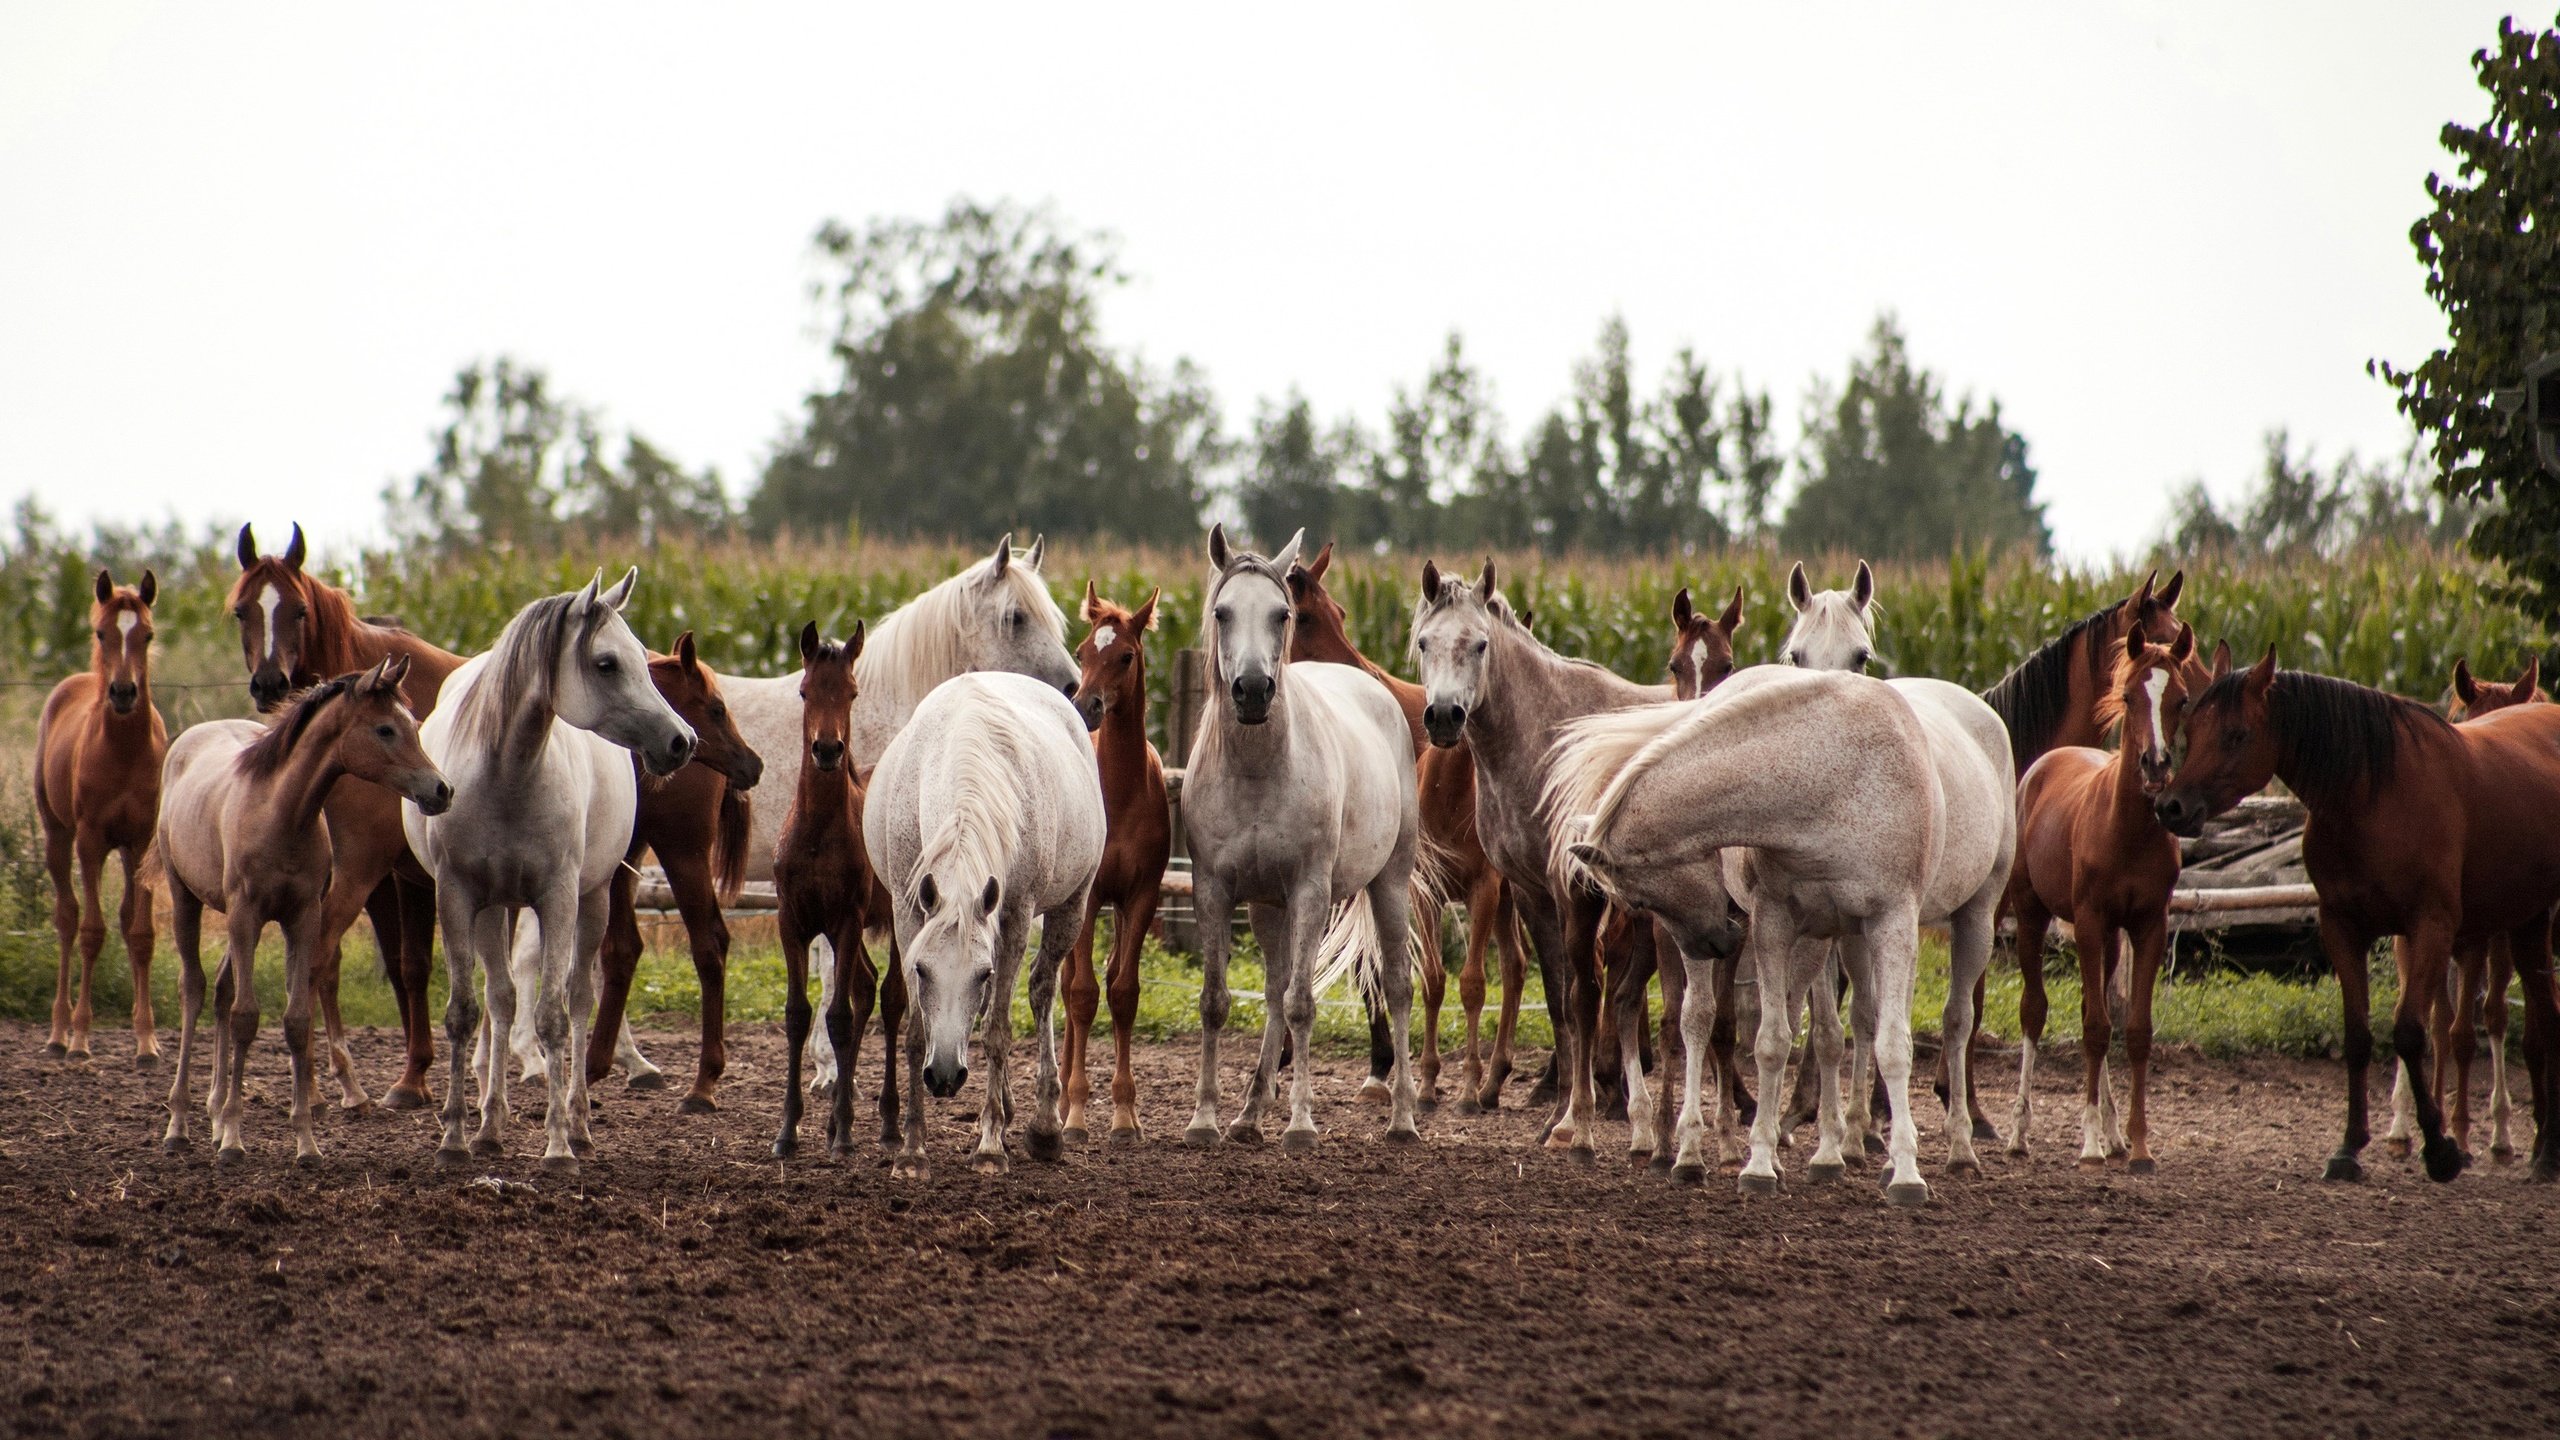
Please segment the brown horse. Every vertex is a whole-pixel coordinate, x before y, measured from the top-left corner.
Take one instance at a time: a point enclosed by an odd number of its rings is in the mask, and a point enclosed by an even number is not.
[[[2278,669],[2272,646],[2257,667],[2217,679],[2190,706],[2185,761],[2154,807],[2171,833],[2188,836],[2273,778],[2281,778],[2309,809],[2302,854],[2318,896],[2322,945],[2341,985],[2349,1099],[2343,1143],[2326,1167],[2330,1180],[2360,1179],[2359,1153],[2369,1138],[2366,1083],[2371,1051],[2367,967],[2371,944],[2382,935],[2406,935],[2392,1039],[2416,1096],[2426,1172],[2438,1182],[2454,1179],[2466,1162],[2422,1076],[2427,1056],[2427,1010],[2442,991],[2453,946],[2505,934],[2525,983],[2525,1048],[2537,1118],[2532,1179],[2560,1180],[2560,1062],[2551,1053],[2557,1012],[2551,978],[2551,914],[2560,897],[2560,706],[2519,705],[2457,726],[2421,704],[2343,681]]]
[[[2447,1128],[2467,1155],[2471,1150],[2470,1072],[2485,1028],[2490,1059],[2491,1156],[2503,1162],[2513,1157],[2506,1043],[2509,1025],[2507,999],[2513,967],[2511,950],[2503,936],[2483,941],[2467,941],[2455,946],[2450,988],[2431,1005],[2431,1082],[2441,1106],[2449,1066],[2455,1071],[2454,1098]],[[2518,704],[2549,702],[2538,684],[2539,658],[2531,659],[2513,685],[2481,684],[2470,673],[2466,659],[2457,658],[2453,679],[2454,701],[2449,717],[2458,724]],[[2408,1154],[2417,1119],[2406,1070],[2395,1077],[2393,1120],[2384,1142],[2397,1154]]]
[[[332,839],[324,812],[340,782],[381,788],[432,815],[447,809],[454,792],[420,746],[417,723],[400,696],[408,659],[396,655],[360,675],[345,675],[306,692],[269,726],[233,719],[194,726],[170,750],[161,853],[170,888],[175,945],[182,965],[182,1020],[164,1149],[187,1149],[186,1100],[195,1025],[206,995],[199,943],[204,910],[219,909],[226,922],[225,952],[217,983],[212,1084],[208,1104],[219,1164],[242,1160],[243,1076],[260,1021],[253,966],[261,933],[272,922],[285,937],[285,1034],[292,1067],[291,1119],[299,1164],[318,1159],[311,1112],[315,1076],[311,1029],[317,963],[322,959]]]
[[[634,757],[638,793],[628,862],[611,884],[606,932],[599,952],[602,984],[588,1058],[589,1086],[603,1082],[620,1050],[633,1089],[660,1089],[664,1077],[630,1044],[622,1044],[627,1001],[644,946],[637,920],[635,867],[644,852],[654,852],[686,928],[700,990],[700,1045],[694,1082],[678,1109],[685,1114],[715,1113],[718,1082],[725,1071],[725,974],[730,938],[721,906],[735,899],[744,881],[752,817],[747,793],[761,780],[763,761],[745,742],[731,716],[715,674],[699,662],[692,631],[680,634],[670,655],[650,654],[649,675],[660,695],[695,731],[697,741],[691,762],[671,776],[656,777]]]
[[[826,1021],[836,1061],[828,1127],[829,1153],[840,1156],[852,1150],[852,1092],[859,1045],[877,997],[881,1002],[886,1070],[881,1103],[883,1144],[894,1147],[901,1138],[894,1041],[904,1018],[906,997],[901,967],[893,961],[883,996],[879,974],[862,943],[867,919],[874,915],[876,883],[862,833],[863,792],[850,751],[856,662],[865,632],[858,620],[844,644],[824,640],[813,621],[802,629],[803,762],[774,860],[780,938],[787,966],[786,1033],[789,1057],[782,1123],[771,1153],[788,1159],[796,1150],[804,1100],[803,1059],[813,1014],[807,992],[810,944],[823,935],[832,947],[834,975]]]
[[[391,1110],[422,1108],[429,1102],[427,1072],[435,1051],[426,997],[432,962],[436,911],[432,881],[409,853],[397,797],[377,786],[349,785],[332,792],[327,808],[332,848],[325,942],[315,962],[315,991],[332,1033],[340,1033],[338,985],[342,939],[360,912],[371,919],[381,961],[396,998],[408,1050],[403,1076],[383,1098]],[[401,694],[414,716],[431,714],[445,679],[463,660],[393,623],[360,617],[346,593],[304,572],[305,542],[298,524],[283,555],[261,557],[250,526],[242,526],[236,552],[242,571],[225,601],[239,627],[252,700],[262,711],[274,709],[292,691],[321,683],[326,677],[369,669],[396,655],[408,658]],[[343,1107],[361,1109],[369,1104],[343,1048],[332,1055]]]
[[[103,568],[95,576],[90,670],[61,680],[48,696],[38,725],[33,793],[54,891],[58,962],[47,1054],[55,1058],[88,1058],[93,978],[106,934],[100,886],[110,851],[121,857],[125,882],[119,917],[134,988],[131,1017],[138,1068],[158,1063],[149,978],[154,941],[152,904],[137,865],[156,834],[167,732],[149,690],[149,654],[157,577],[147,569],[136,587],[119,587]],[[73,1002],[71,973],[75,938],[79,954],[77,997]],[[76,859],[79,889],[75,897],[72,871]]]
[[[1139,997],[1139,959],[1171,851],[1171,824],[1162,761],[1146,736],[1145,634],[1154,627],[1159,590],[1133,611],[1102,599],[1089,579],[1081,613],[1092,629],[1075,653],[1082,673],[1074,700],[1093,738],[1107,818],[1107,838],[1074,952],[1064,970],[1066,1014],[1063,1135],[1073,1141],[1087,1139],[1086,1112],[1091,1087],[1086,1058],[1099,998],[1093,956],[1098,917],[1105,904],[1114,907],[1116,931],[1106,974],[1115,1052],[1110,1139],[1119,1144],[1141,1139],[1131,1056]]]
[[[1349,638],[1346,609],[1322,585],[1335,548],[1329,541],[1313,560],[1290,569],[1289,582],[1296,609],[1289,659],[1351,665],[1367,671],[1387,687],[1406,716],[1418,752],[1417,779],[1422,833],[1440,883],[1424,888],[1416,927],[1427,940],[1415,948],[1423,969],[1424,1034],[1419,1066],[1421,1108],[1436,1108],[1439,1097],[1439,1016],[1446,990],[1445,964],[1439,949],[1441,893],[1464,893],[1469,935],[1459,982],[1465,1024],[1464,1073],[1457,1108],[1464,1115],[1497,1108],[1512,1067],[1511,1057],[1527,960],[1507,884],[1485,854],[1475,824],[1476,796],[1474,758],[1464,743],[1445,748],[1429,745],[1422,726],[1423,690],[1371,661]],[[1499,945],[1504,989],[1489,1064],[1480,1049],[1480,1020],[1485,998],[1487,945]],[[1391,1054],[1382,1017],[1371,1015],[1371,1076],[1362,1099],[1384,1104]]]
[[[2153,797],[2169,774],[2170,744],[2192,695],[2212,678],[2194,659],[2194,633],[2181,624],[2175,641],[2165,648],[2133,637],[2116,645],[2115,680],[2101,700],[2100,718],[2121,721],[2119,747],[2113,754],[2093,747],[2058,746],[2037,760],[2018,784],[2019,844],[2005,899],[2015,917],[2022,978],[2020,1078],[2009,1153],[2028,1154],[2033,1074],[2047,1014],[2043,967],[2045,941],[2056,916],[2071,920],[2080,964],[2084,1077],[2082,1169],[2097,1169],[2121,1153],[2131,1173],[2150,1174],[2156,1166],[2148,1148],[2147,1098],[2155,981],[2168,947],[2170,899],[2180,870],[2180,848],[2152,810]],[[2124,1029],[2131,1080],[2129,1111],[2120,1138],[2107,1073],[2111,996],[2118,988],[2122,941],[2129,936],[2132,948]]]

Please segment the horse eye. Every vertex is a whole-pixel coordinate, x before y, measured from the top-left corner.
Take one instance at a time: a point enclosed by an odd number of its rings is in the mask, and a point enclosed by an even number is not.
[[[607,655],[598,657],[596,664],[598,671],[604,673],[612,673],[618,669],[618,663],[614,656]]]
[[[1025,619],[1024,613],[1018,609],[1009,613],[1007,621],[1008,625],[1017,628],[1023,624]]]
[[[709,708],[708,715],[715,720],[725,718],[727,711],[725,703],[715,701]]]
[[[1486,653],[1489,647],[1489,642],[1484,640],[1478,640],[1474,645],[1474,653],[1481,655]]]
[[[386,742],[396,739],[396,731],[390,724],[381,724],[376,727],[376,733],[378,738]]]
[[[1230,607],[1222,605],[1215,608],[1212,615],[1222,625],[1229,623],[1232,618]]]
[[[1802,662],[1801,652],[1789,649],[1782,657],[1785,663],[1791,666],[1800,666]]]

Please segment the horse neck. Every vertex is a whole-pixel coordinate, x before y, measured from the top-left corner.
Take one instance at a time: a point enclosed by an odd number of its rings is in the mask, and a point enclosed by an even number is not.
[[[1147,694],[1145,661],[1141,652],[1130,668],[1123,695],[1114,698],[1119,702],[1106,706],[1095,741],[1097,757],[1106,787],[1116,778],[1143,772],[1149,747],[1146,729]]]
[[[370,668],[397,654],[407,656],[411,666],[402,686],[403,698],[415,715],[422,717],[433,710],[445,680],[464,659],[405,630],[369,623],[356,614],[351,598],[342,590],[307,578],[306,616],[313,629],[304,663],[320,680]]]
[[[1213,667],[1200,725],[1202,738],[1207,738],[1227,769],[1239,775],[1264,776],[1284,769],[1288,763],[1292,730],[1293,703],[1284,660],[1268,717],[1262,725],[1248,726],[1235,719],[1224,685]]]
[[[343,717],[323,714],[306,728],[279,769],[250,792],[256,818],[251,822],[290,847],[318,836],[322,808],[345,771],[335,756],[336,747],[346,728]],[[273,848],[268,846],[243,846],[241,850]],[[342,699],[331,703],[333,709],[347,702]]]
[[[1575,664],[1527,638],[1498,625],[1488,658],[1485,693],[1467,720],[1469,744],[1481,769],[1520,787],[1523,795],[1535,794],[1540,770],[1560,724],[1591,713],[1672,698],[1668,687],[1640,687],[1610,672]]]
[[[850,755],[832,771],[823,770],[803,755],[786,833],[804,840],[812,834],[829,834],[850,829],[859,808],[854,784],[855,770]]]

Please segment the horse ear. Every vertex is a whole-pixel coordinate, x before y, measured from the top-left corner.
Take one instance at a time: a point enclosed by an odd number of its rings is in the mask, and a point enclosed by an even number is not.
[[[1031,546],[1022,559],[1022,563],[1036,573],[1041,570],[1045,549],[1045,535],[1036,535]]]
[[[843,649],[848,663],[858,658],[865,644],[866,632],[865,625],[860,619],[856,619],[844,643]]]
[[[1874,579],[1868,562],[1861,558],[1853,585],[1852,602],[1854,608],[1863,612],[1872,602],[1874,594]]]
[[[2174,610],[2182,591],[2184,579],[2183,569],[2174,572],[2168,584],[2160,590],[2155,598],[2164,609]]]
[[[681,633],[675,643],[674,653],[681,666],[688,671],[698,669],[698,660],[694,632],[688,630]]]
[[[990,583],[1000,580],[1013,562],[1012,547],[1012,532],[1006,532],[995,548],[995,552],[983,578]]]
[[[244,523],[240,529],[237,540],[236,554],[240,565],[244,571],[254,566],[258,558],[254,539],[252,525]]]
[[[932,876],[928,873],[919,878],[916,893],[918,907],[929,913],[936,908],[938,897]]]
[[[2195,637],[2191,626],[2181,623],[2178,632],[2169,649],[2170,660],[2174,663],[2183,663],[2193,656]]]
[[[101,567],[94,578],[94,592],[96,600],[99,604],[109,603],[113,596],[115,587],[110,570]]]
[[[1161,587],[1155,587],[1151,592],[1145,603],[1131,614],[1133,628],[1142,634],[1155,628],[1157,605],[1161,595]]]
[[[983,889],[980,899],[983,914],[993,915],[1000,898],[1000,885],[997,877],[990,876]]]
[[[2128,597],[2128,603],[2137,608],[2151,601],[2154,597],[2154,589],[2157,578],[2156,568],[2147,574],[2145,579],[2132,596]]]
[[[410,667],[410,656],[402,651],[388,657],[376,666],[364,679],[363,687],[373,694],[388,694],[396,692],[405,679]]]
[[[1729,637],[1738,627],[1743,613],[1744,591],[1742,586],[1738,584],[1728,605],[1715,622],[1715,627]]]
[[[146,568],[137,587],[137,593],[143,605],[147,608],[154,604],[156,599],[156,575],[151,569]]]
[[[1296,564],[1297,557],[1302,547],[1305,533],[1303,527],[1293,534],[1289,541],[1272,557],[1270,564],[1285,575],[1290,568]]]
[[[798,647],[805,666],[815,662],[820,641],[820,635],[816,623],[812,620],[805,622],[798,638]]]
[[[1478,599],[1489,604],[1493,599],[1498,587],[1498,577],[1495,561],[1489,555],[1485,560],[1480,574],[1478,586]]]
[[[2275,646],[2271,641],[2263,657],[2248,673],[2245,683],[2247,692],[2253,697],[2262,696],[2272,684],[2277,672],[2277,654]]]
[[[2467,657],[2457,657],[2453,672],[2452,681],[2454,692],[2465,706],[2475,705],[2479,691],[2477,682],[2467,664]]]
[[[1678,630],[1685,631],[1695,614],[1691,593],[1688,587],[1684,586],[1675,594],[1671,609],[1671,615]]]
[[[1318,553],[1314,560],[1305,565],[1310,578],[1320,582],[1329,568],[1333,554],[1335,541],[1329,539]]]
[[[1794,565],[1787,583],[1787,593],[1791,606],[1800,613],[1809,605],[1811,597],[1809,582],[1803,564],[1799,561]]]
[[[2531,700],[2538,688],[2539,655],[2529,658],[2523,670],[2519,675],[2511,691],[2515,703],[2521,703]]]
[[[618,612],[627,604],[639,576],[638,567],[634,566],[627,570],[625,576],[609,589],[600,593],[596,599],[607,609]],[[602,573],[599,569],[599,579]]]
[[[2214,678],[2218,679],[2229,674],[2232,668],[2232,651],[2226,638],[2217,641],[2213,656],[2212,671]]]
[[[1214,569],[1222,572],[1227,568],[1230,560],[1230,547],[1222,521],[1213,524],[1208,537],[1208,555]]]
[[[287,547],[282,558],[288,570],[298,574],[302,570],[306,554],[306,545],[302,529],[296,521],[293,526]]]
[[[603,580],[603,572],[600,566],[589,581],[577,592],[572,605],[572,613],[582,617],[589,613],[596,601]]]
[[[1098,623],[1100,600],[1096,586],[1092,579],[1088,578],[1085,593],[1079,609],[1080,616],[1089,624]]]
[[[1428,605],[1437,601],[1442,590],[1443,578],[1436,565],[1436,561],[1427,558],[1424,563],[1421,578],[1421,587],[1423,602]]]

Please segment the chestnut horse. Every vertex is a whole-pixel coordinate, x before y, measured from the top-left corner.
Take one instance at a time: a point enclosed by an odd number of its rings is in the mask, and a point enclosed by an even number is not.
[[[902,966],[891,964],[886,990],[863,942],[867,922],[873,918],[876,883],[861,830],[864,793],[850,750],[857,659],[863,647],[864,628],[858,620],[842,645],[822,638],[814,621],[805,624],[799,638],[804,716],[801,766],[773,861],[781,943],[787,967],[786,1039],[789,1056],[781,1126],[771,1152],[782,1160],[795,1154],[804,1102],[803,1059],[813,1017],[807,990],[811,944],[823,936],[831,946],[833,969],[826,1018],[835,1063],[827,1131],[830,1154],[841,1156],[852,1151],[852,1094],[859,1046],[877,997],[881,1002],[885,1078],[881,1098],[882,1142],[894,1148],[902,1137],[895,1043],[905,1016],[906,995]]]
[[[351,785],[333,790],[327,808],[333,851],[324,943],[314,962],[314,989],[332,1034],[340,1033],[338,987],[342,939],[360,912],[370,917],[384,970],[395,995],[408,1049],[403,1076],[383,1097],[386,1108],[402,1110],[425,1107],[434,1045],[426,996],[432,961],[436,911],[432,881],[411,854],[403,831],[398,798],[377,786]],[[401,693],[412,714],[422,719],[433,711],[444,681],[463,659],[421,639],[391,621],[361,618],[346,593],[304,572],[305,540],[297,524],[282,556],[259,556],[251,527],[241,527],[236,552],[242,571],[225,601],[239,627],[252,700],[261,711],[272,710],[290,693],[344,673],[368,670],[396,654],[409,659]],[[369,1104],[343,1048],[331,1055],[345,1108],[363,1109]]]
[[[1289,659],[1348,665],[1364,670],[1385,685],[1406,717],[1419,756],[1417,785],[1424,842],[1433,854],[1439,885],[1425,887],[1421,900],[1420,946],[1425,1024],[1419,1067],[1422,1108],[1436,1108],[1440,1090],[1439,1016],[1446,989],[1446,971],[1439,947],[1441,901],[1435,890],[1466,895],[1468,935],[1459,991],[1465,1021],[1464,1076],[1456,1108],[1467,1115],[1497,1108],[1507,1079],[1527,965],[1508,884],[1485,855],[1477,829],[1474,756],[1464,743],[1448,748],[1431,747],[1423,731],[1423,687],[1400,679],[1366,657],[1348,635],[1346,608],[1323,587],[1335,547],[1329,541],[1313,560],[1290,568],[1289,583],[1296,614]],[[1503,992],[1489,1066],[1480,1049],[1480,1020],[1485,998],[1485,965],[1488,942],[1500,946]],[[1371,1014],[1371,1076],[1362,1098],[1383,1103],[1391,1055],[1382,1017]]]
[[[2020,1077],[2009,1152],[2028,1154],[2033,1077],[2047,1012],[2043,966],[2045,941],[2055,917],[2071,920],[2080,964],[2084,1078],[2082,1169],[2097,1169],[2121,1153],[2131,1173],[2148,1174],[2156,1167],[2148,1147],[2147,1103],[2154,986],[2169,943],[2169,904],[2180,869],[2180,851],[2151,808],[2170,767],[2170,743],[2191,697],[2212,678],[2194,659],[2193,631],[2181,624],[2175,641],[2165,648],[2133,637],[2118,643],[2114,682],[2101,699],[2099,718],[2121,720],[2119,747],[2113,754],[2091,747],[2059,746],[2037,760],[2018,784],[2019,848],[2004,899],[2017,920],[2017,946],[2022,975]],[[2119,1128],[2107,1073],[2110,997],[2116,993],[2122,940],[2132,944],[2124,1032],[2131,1077],[2129,1116]]]
[[[1131,1051],[1139,997],[1139,960],[1171,851],[1171,822],[1161,758],[1147,738],[1145,636],[1154,626],[1160,589],[1133,611],[1101,598],[1089,579],[1081,614],[1092,628],[1076,653],[1081,675],[1074,702],[1092,738],[1105,804],[1107,838],[1075,948],[1066,963],[1063,986],[1068,1021],[1064,1042],[1064,1138],[1081,1142],[1087,1138],[1086,1111],[1091,1089],[1086,1058],[1098,1000],[1093,950],[1099,913],[1107,903],[1115,909],[1114,942],[1106,973],[1115,1051],[1110,1138],[1116,1144],[1140,1140]]]
[[[253,965],[262,931],[273,923],[284,933],[286,1006],[283,1021],[292,1074],[291,1115],[298,1164],[312,1164],[318,1156],[311,1111],[315,1078],[311,1026],[332,840],[323,811],[341,780],[385,790],[433,815],[449,806],[454,792],[421,747],[417,721],[400,698],[407,658],[396,655],[360,675],[344,675],[306,692],[268,726],[245,720],[216,721],[190,728],[169,751],[166,815],[159,846],[171,896],[174,940],[182,968],[182,1018],[163,1146],[172,1153],[188,1148],[187,1099],[195,1026],[206,996],[200,941],[205,909],[219,910],[226,923],[225,950],[217,981],[209,1112],[219,1164],[241,1161],[245,1067],[260,1023]]]
[[[33,795],[45,842],[45,862],[54,887],[58,962],[47,1054],[54,1058],[88,1058],[94,971],[103,947],[105,927],[101,889],[108,853],[120,855],[125,880],[119,919],[134,987],[131,1017],[138,1068],[158,1063],[149,978],[154,941],[152,904],[137,868],[157,829],[167,732],[149,690],[149,652],[157,577],[146,568],[137,587],[119,587],[105,568],[95,576],[90,670],[60,681],[46,699],[37,732]],[[72,999],[72,957],[76,938],[80,958],[76,1004]],[[75,897],[72,868],[76,858],[80,877]]]
[[[2431,1081],[2441,1106],[2448,1062],[2456,1072],[2454,1099],[2448,1126],[2457,1144],[2470,1153],[2470,1092],[2471,1071],[2485,1021],[2490,1061],[2491,1156],[2503,1162],[2512,1158],[2511,1108],[2506,1051],[2509,1017],[2506,998],[2512,976],[2512,952],[2502,936],[2484,942],[2466,942],[2454,948],[2451,986],[2431,1008]],[[2458,724],[2517,704],[2549,702],[2538,685],[2539,661],[2536,656],[2512,685],[2481,684],[2472,676],[2465,659],[2457,658],[2453,679],[2455,698],[2449,717]],[[2392,1125],[2384,1141],[2397,1154],[2409,1153],[2417,1116],[2406,1070],[2395,1075]]]
[[[2154,807],[2173,834],[2186,836],[2277,777],[2309,808],[2302,855],[2318,893],[2321,942],[2341,986],[2348,1093],[2344,1141],[2325,1169],[2332,1181],[2361,1178],[2359,1153],[2369,1138],[2366,1081],[2371,1052],[2367,966],[2370,947],[2381,935],[2406,935],[2392,1038],[2415,1095],[2427,1174],[2439,1182],[2456,1178],[2466,1162],[2420,1069],[2428,1057],[2427,1013],[2443,990],[2451,950],[2458,944],[2505,934],[2525,983],[2525,1046],[2536,1117],[2532,1179],[2560,1180],[2560,1063],[2551,1052],[2557,1012],[2551,978],[2551,914],[2560,897],[2560,706],[2519,705],[2457,726],[2421,704],[2344,681],[2277,668],[2272,646],[2257,667],[2217,679],[2190,706],[2185,761]]]
[[[699,662],[692,631],[678,636],[672,654],[650,654],[648,669],[657,691],[697,734],[693,762],[669,777],[653,777],[634,759],[639,794],[626,866],[614,878],[599,961],[602,984],[588,1058],[588,1084],[601,1084],[617,1057],[624,1062],[632,1088],[657,1089],[665,1083],[660,1072],[643,1057],[623,1026],[627,1002],[644,946],[636,914],[636,863],[644,852],[654,852],[683,921],[700,989],[700,1045],[694,1082],[678,1109],[684,1114],[712,1114],[725,1064],[725,974],[730,938],[721,905],[735,898],[745,878],[752,816],[747,794],[760,780],[764,762],[740,735],[721,692],[717,675]]]

